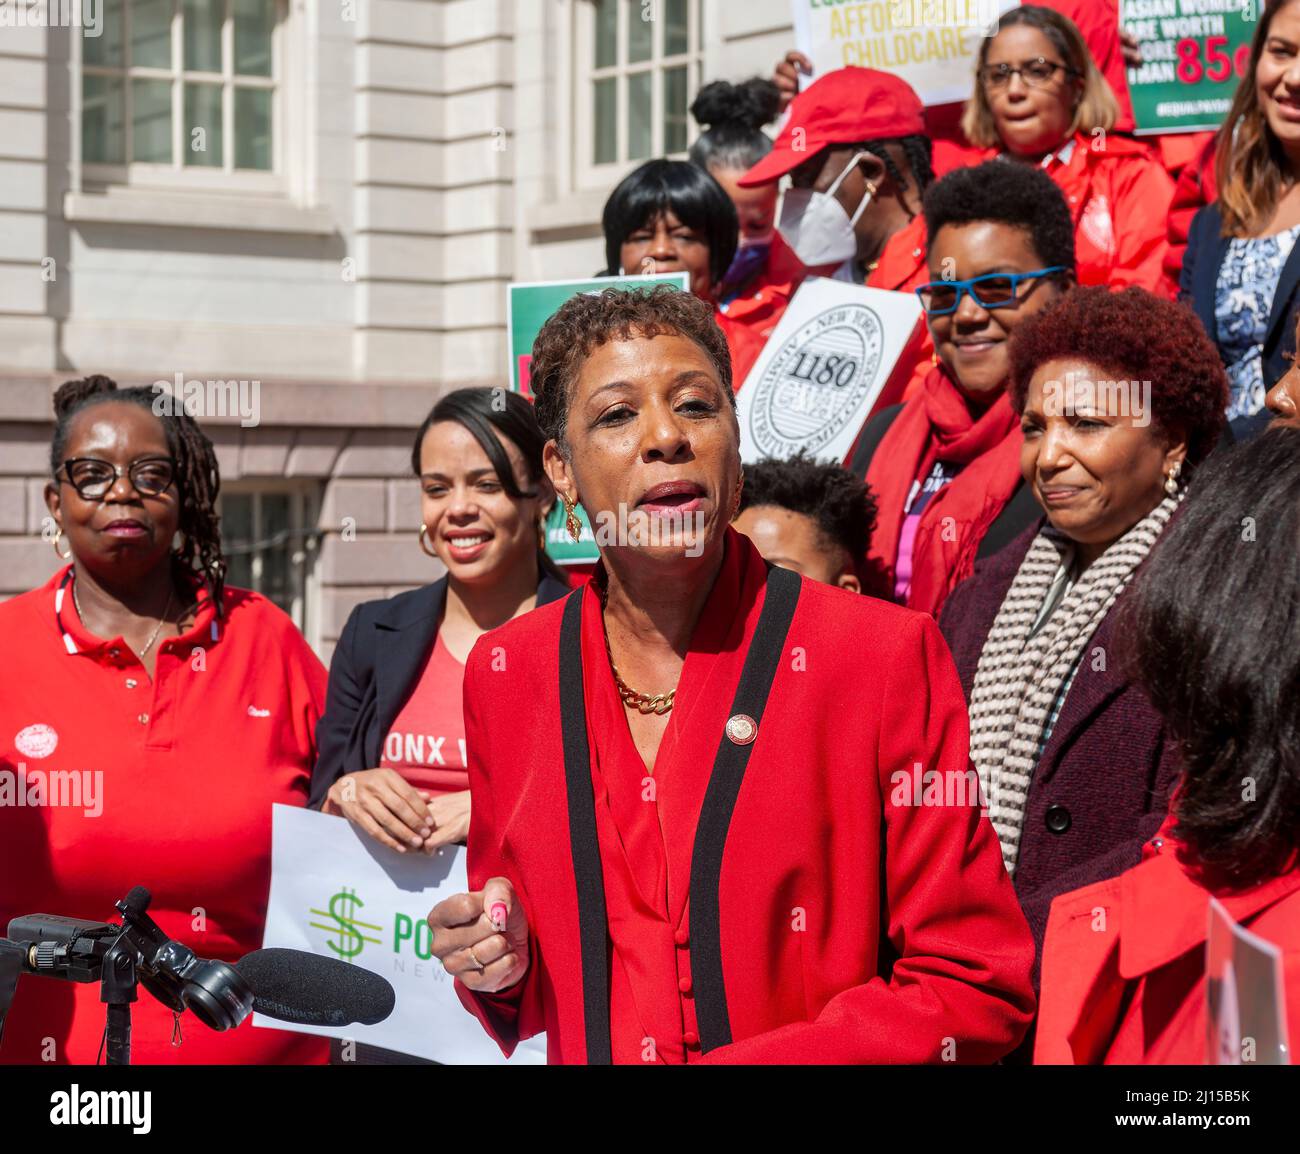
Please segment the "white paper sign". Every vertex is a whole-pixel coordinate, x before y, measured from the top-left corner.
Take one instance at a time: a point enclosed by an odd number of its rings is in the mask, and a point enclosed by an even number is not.
[[[457,998],[452,979],[430,952],[429,910],[444,898],[468,890],[464,847],[450,847],[431,857],[418,853],[400,854],[371,839],[346,819],[277,803],[273,808],[272,880],[263,946],[298,949],[349,962],[383,976],[396,990],[396,1006],[387,1020],[372,1026],[323,1027],[291,1025],[255,1013],[253,1025],[344,1038],[447,1064],[501,1064],[505,1061],[499,1048]],[[509,1064],[544,1064],[546,1038],[539,1036],[520,1043]]]
[[[1206,1058],[1209,1065],[1290,1064],[1283,952],[1278,946],[1240,926],[1217,899],[1210,897],[1206,951],[1207,1047]]]
[[[820,277],[806,279],[793,297],[737,396],[742,461],[754,462],[766,457],[787,459],[803,448],[814,458],[846,460],[876,402],[921,323],[922,309],[915,294],[882,290]]]
[[[812,77],[801,77],[801,87],[827,72],[847,66],[860,66],[894,73],[909,83],[926,106],[967,101],[972,93],[981,38],[994,32],[1001,13],[1019,6],[1019,0],[791,0],[796,46],[815,63]]]

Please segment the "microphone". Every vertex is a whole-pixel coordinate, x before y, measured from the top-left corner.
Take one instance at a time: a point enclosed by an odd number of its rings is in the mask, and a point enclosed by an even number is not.
[[[395,1007],[395,991],[389,982],[380,976],[357,966],[308,952],[282,948],[269,948],[252,952],[239,960],[233,967],[253,990],[253,1010],[278,1020],[297,1024],[336,1027],[357,1023],[369,1025],[385,1020]]]

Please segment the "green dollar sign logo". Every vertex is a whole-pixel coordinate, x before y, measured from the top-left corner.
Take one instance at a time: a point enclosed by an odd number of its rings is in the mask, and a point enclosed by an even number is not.
[[[312,922],[308,924],[337,936],[337,942],[327,939],[326,945],[341,958],[350,960],[360,953],[365,942],[379,943],[380,939],[362,934],[358,927],[377,931],[382,930],[381,926],[356,920],[355,909],[363,907],[365,903],[356,896],[355,890],[344,887],[330,898],[328,911],[313,908],[310,912],[319,916],[334,918],[334,924]]]

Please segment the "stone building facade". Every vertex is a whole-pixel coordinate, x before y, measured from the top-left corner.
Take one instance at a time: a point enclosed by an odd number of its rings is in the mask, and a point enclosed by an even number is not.
[[[256,419],[213,403],[201,417],[221,456],[224,525],[235,547],[233,580],[263,588],[288,608],[326,659],[353,604],[429,581],[438,573],[418,547],[418,490],[408,468],[412,432],[439,395],[455,386],[505,383],[505,287],[509,281],[587,276],[603,264],[599,211],[612,185],[645,157],[683,153],[694,131],[684,110],[702,81],[767,73],[793,39],[787,0],[209,0],[86,0],[79,28],[55,0],[43,20],[0,20],[0,598],[41,584],[59,563],[44,529],[51,391],[66,378],[102,371],[124,384],[241,382]]]

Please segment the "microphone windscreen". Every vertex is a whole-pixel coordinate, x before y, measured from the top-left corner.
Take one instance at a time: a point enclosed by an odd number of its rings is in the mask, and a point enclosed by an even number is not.
[[[257,950],[239,960],[234,967],[248,983],[254,994],[254,1010],[279,1020],[302,1024],[336,1027],[357,1023],[369,1025],[382,1021],[390,1015],[395,1005],[395,991],[389,982],[380,976],[355,965],[303,951],[281,948]]]

